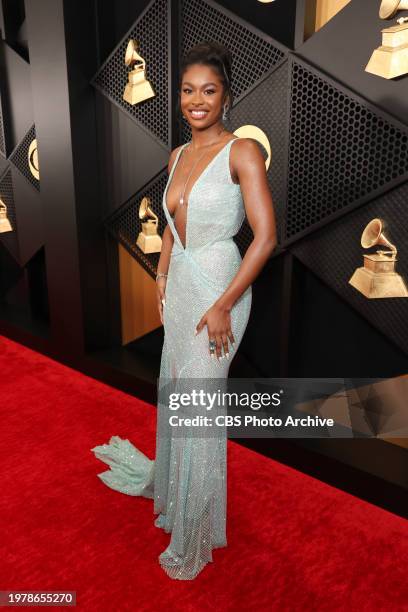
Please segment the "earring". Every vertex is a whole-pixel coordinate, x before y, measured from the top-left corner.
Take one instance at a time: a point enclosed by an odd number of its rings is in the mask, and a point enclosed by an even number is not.
[[[225,103],[223,107],[223,112],[222,119],[223,121],[227,120],[227,109]]]

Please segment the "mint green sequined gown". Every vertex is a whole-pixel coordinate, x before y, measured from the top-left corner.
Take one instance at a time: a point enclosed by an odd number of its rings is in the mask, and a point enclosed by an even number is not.
[[[96,456],[112,468],[98,475],[105,484],[118,491],[131,495],[148,497],[154,500],[155,525],[171,534],[169,545],[159,556],[159,564],[171,578],[185,580],[194,579],[209,561],[213,561],[212,550],[226,546],[227,473],[226,466],[226,434],[214,436],[173,435],[168,419],[170,410],[161,399],[161,381],[185,379],[226,379],[232,359],[241,341],[249,318],[252,299],[251,285],[231,308],[231,328],[235,338],[235,346],[230,348],[230,359],[223,358],[219,361],[209,355],[207,326],[196,337],[195,328],[202,316],[225,290],[239,269],[242,260],[234,238],[246,217],[240,185],[232,181],[229,166],[229,151],[235,139],[231,139],[213,158],[193,185],[188,198],[185,248],[182,243],[166,205],[166,194],[181,153],[187,143],[180,149],[173,164],[163,196],[163,210],[174,237],[166,287],[166,303],[163,309],[164,337],[158,385],[158,398],[155,460],[150,460],[129,441],[113,435],[108,444],[103,444],[92,449]]]

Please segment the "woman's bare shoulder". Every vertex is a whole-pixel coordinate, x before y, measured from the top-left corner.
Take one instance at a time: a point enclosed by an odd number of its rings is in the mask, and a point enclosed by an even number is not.
[[[183,144],[172,150],[172,151],[169,158],[168,167],[168,172],[170,175],[171,169],[180,149],[183,148],[184,145]]]
[[[239,137],[232,148],[231,161],[232,171],[232,175],[236,181],[236,179],[242,169],[250,166],[256,165],[260,168],[264,165],[268,155],[266,149],[256,139],[249,137]]]
[[[239,153],[247,155],[250,157],[257,154],[256,152],[264,151],[264,148],[259,141],[253,138],[249,137],[239,137],[234,139],[238,141],[234,148],[238,149]]]

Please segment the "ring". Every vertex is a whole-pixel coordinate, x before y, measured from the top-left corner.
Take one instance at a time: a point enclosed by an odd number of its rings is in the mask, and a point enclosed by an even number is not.
[[[214,352],[216,345],[216,341],[214,340],[210,340],[209,343],[210,352]]]

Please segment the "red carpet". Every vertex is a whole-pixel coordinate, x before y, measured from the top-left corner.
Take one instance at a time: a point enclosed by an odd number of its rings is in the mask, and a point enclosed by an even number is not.
[[[228,547],[214,551],[214,559],[194,581],[171,581],[159,566],[157,558],[171,537],[153,525],[153,500],[133,498],[108,489],[95,475],[108,468],[94,457],[89,448],[105,442],[114,434],[129,439],[154,459],[155,408],[0,336],[1,396],[1,443],[2,475],[0,508],[1,534],[0,590],[76,590],[78,608],[87,612],[97,611],[148,610],[219,611],[240,609],[261,612],[268,610],[408,610],[408,521],[233,443],[228,442]]]

